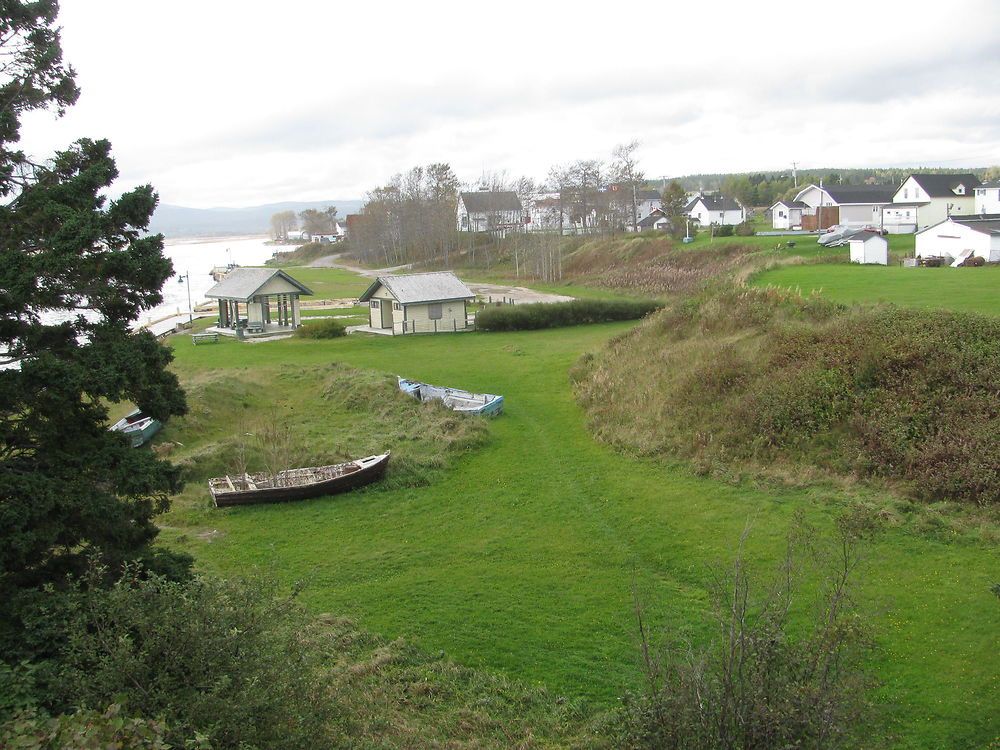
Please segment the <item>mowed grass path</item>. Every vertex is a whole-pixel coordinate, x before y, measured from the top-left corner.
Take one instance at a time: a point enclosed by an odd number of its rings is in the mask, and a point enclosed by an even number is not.
[[[633,582],[660,624],[703,636],[708,565],[728,563],[749,516],[756,516],[748,552],[765,563],[779,558],[794,509],[804,507],[810,520],[827,528],[839,507],[833,491],[764,491],[698,478],[685,471],[622,456],[592,440],[571,392],[567,371],[583,352],[597,348],[628,323],[520,333],[361,338],[190,347],[179,337],[176,367],[181,377],[198,370],[340,361],[446,385],[505,395],[507,412],[490,424],[491,444],[467,456],[432,486],[394,491],[378,489],[296,504],[174,513],[165,524],[190,527],[186,542],[170,534],[209,567],[236,574],[254,565],[271,566],[284,581],[308,581],[304,596],[312,609],[353,617],[366,627],[389,637],[409,636],[429,651],[441,650],[464,664],[484,666],[529,682],[540,682],[565,695],[611,706],[624,690],[640,685],[631,598]],[[1000,605],[987,589],[1000,568],[1000,552],[960,541],[936,540],[892,529],[880,546],[866,592],[873,603],[887,607],[877,666],[905,747],[979,747],[997,735],[1000,661],[996,647]],[[209,545],[194,535],[206,527],[220,532]]]
[[[904,268],[897,266],[845,264],[788,265],[755,276],[752,283],[758,286],[774,286],[800,289],[804,293],[817,291],[830,300],[850,304],[880,302],[891,302],[901,306],[974,312],[995,316],[1000,315],[1000,266],[988,266],[977,268]]]

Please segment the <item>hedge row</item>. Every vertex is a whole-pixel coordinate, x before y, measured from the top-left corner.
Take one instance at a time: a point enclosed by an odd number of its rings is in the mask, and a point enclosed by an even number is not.
[[[604,322],[639,319],[660,308],[662,303],[650,300],[574,300],[566,303],[533,304],[487,308],[477,314],[476,325],[477,329],[491,332],[538,329]]]

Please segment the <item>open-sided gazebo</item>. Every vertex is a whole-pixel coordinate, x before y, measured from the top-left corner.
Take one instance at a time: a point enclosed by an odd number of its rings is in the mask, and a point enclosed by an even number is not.
[[[279,269],[237,267],[206,293],[206,297],[219,299],[219,314],[218,325],[212,330],[225,335],[238,336],[260,336],[292,331],[300,325],[299,296],[314,294],[309,288]]]

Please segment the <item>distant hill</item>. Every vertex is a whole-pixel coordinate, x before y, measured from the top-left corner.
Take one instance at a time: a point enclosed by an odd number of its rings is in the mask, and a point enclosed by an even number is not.
[[[327,201],[283,202],[243,208],[221,208],[199,209],[165,204],[158,207],[151,220],[149,231],[173,238],[182,237],[240,235],[267,234],[270,230],[270,221],[272,214],[291,209],[297,213],[308,208],[322,209],[328,206],[336,206],[339,218],[359,211],[363,202],[359,200],[331,200]]]

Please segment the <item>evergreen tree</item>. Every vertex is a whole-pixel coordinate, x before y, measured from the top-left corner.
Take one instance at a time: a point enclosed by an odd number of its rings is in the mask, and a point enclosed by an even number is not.
[[[121,435],[107,431],[108,403],[130,401],[160,420],[185,411],[184,397],[175,376],[166,369],[172,355],[148,332],[132,333],[129,323],[161,300],[160,287],[172,272],[171,262],[162,255],[162,236],[142,237],[158,199],[148,185],[109,201],[102,193],[118,175],[107,141],[79,140],[44,164],[35,164],[17,148],[21,115],[32,110],[50,109],[59,114],[78,97],[72,69],[62,63],[54,0],[0,0],[0,54],[5,55],[0,77],[0,523],[0,600],[9,603],[0,614],[0,648],[8,658],[18,658],[11,644],[19,642],[19,604],[48,584],[58,585],[96,557],[114,577],[126,561],[139,559],[176,573],[186,567],[187,560],[150,550],[157,531],[152,519],[178,485],[177,470],[148,451],[132,449]]]

